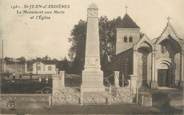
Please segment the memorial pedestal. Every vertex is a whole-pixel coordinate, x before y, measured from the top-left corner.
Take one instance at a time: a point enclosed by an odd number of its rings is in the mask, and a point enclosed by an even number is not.
[[[82,79],[81,92],[104,92],[105,90],[105,88],[103,84],[103,72],[101,71],[83,71],[82,75],[83,77]]]
[[[83,75],[82,83],[81,88],[81,104],[93,104],[91,105],[98,104],[105,104],[106,102],[105,92],[105,88],[103,84],[103,72],[101,71],[83,71],[82,75]]]

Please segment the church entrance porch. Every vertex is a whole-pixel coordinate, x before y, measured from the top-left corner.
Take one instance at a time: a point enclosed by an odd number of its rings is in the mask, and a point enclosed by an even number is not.
[[[139,69],[137,71],[138,81],[140,85],[140,86],[144,87],[148,87],[149,82],[151,77],[151,53],[152,49],[150,45],[146,43],[144,43],[138,48],[137,59],[138,57],[137,63],[138,61],[138,67]]]
[[[158,85],[162,87],[165,86],[169,86],[170,82],[169,77],[169,69],[158,69]]]
[[[156,63],[155,78],[154,78],[156,81],[158,85],[158,86],[163,87],[161,86],[172,87],[177,87],[181,84],[179,84],[182,79],[182,69],[183,71],[181,64],[182,66],[182,59],[181,46],[178,40],[172,36],[170,35],[166,35],[168,36],[163,36],[165,37],[161,39],[163,40],[158,41],[156,48],[156,54],[155,59]]]

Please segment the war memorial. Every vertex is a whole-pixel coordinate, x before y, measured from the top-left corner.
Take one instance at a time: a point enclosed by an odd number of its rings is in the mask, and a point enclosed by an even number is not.
[[[71,106],[81,106],[79,107],[88,106],[110,106],[128,104],[141,106],[142,107],[149,108],[153,107],[155,103],[153,97],[153,92],[157,89],[165,87],[170,88],[174,88],[171,96],[176,96],[180,95],[181,91],[180,89],[184,87],[184,42],[182,39],[178,38],[169,20],[165,28],[159,37],[155,39],[151,40],[144,34],[140,34],[140,28],[131,18],[128,14],[125,14],[122,24],[117,27],[116,46],[116,55],[108,66],[113,67],[114,74],[113,79],[114,79],[113,84],[108,87],[104,85],[104,73],[101,69],[100,58],[99,23],[98,8],[96,4],[90,4],[87,10],[87,26],[86,37],[85,62],[84,69],[81,76],[82,80],[81,86],[78,88],[70,87],[66,87],[65,82],[65,71],[60,71],[52,76],[52,94],[1,94],[1,101],[2,103],[0,107],[3,109],[9,108],[13,110],[18,106],[20,107],[19,102],[26,102],[29,106],[29,103],[42,103],[47,109],[51,109],[55,107]],[[179,104],[176,100],[170,103],[174,106],[184,106]],[[130,66],[128,71],[121,67],[126,63]],[[125,79],[129,83],[126,85],[120,85],[120,83],[124,83]],[[24,104],[20,106],[24,109]],[[36,108],[36,104],[32,109]]]

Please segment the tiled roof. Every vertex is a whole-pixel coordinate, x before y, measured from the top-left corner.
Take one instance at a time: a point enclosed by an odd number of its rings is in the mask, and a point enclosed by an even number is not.
[[[120,28],[140,28],[132,19],[128,14],[125,14],[122,21],[118,26]]]
[[[108,64],[104,66],[106,68],[103,70],[110,71],[111,70],[116,71],[120,71],[120,70],[122,67],[123,63],[126,63],[128,59],[130,62],[132,59],[133,52],[133,48],[131,48],[127,50],[118,54],[113,56],[112,61],[108,63]]]

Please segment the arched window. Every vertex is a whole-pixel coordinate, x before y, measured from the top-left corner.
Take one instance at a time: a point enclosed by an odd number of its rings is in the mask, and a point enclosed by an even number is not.
[[[129,42],[133,42],[133,37],[131,35],[129,38]]]
[[[124,36],[124,42],[127,42],[127,36]]]

